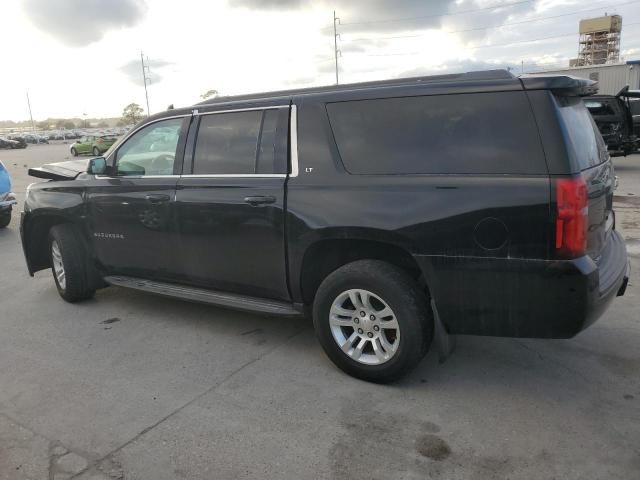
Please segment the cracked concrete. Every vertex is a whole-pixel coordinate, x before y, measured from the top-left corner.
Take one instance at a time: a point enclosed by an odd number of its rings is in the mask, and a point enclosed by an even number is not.
[[[244,314],[113,288],[98,292],[95,300],[73,306],[60,301],[47,271],[31,279],[26,274],[15,223],[0,234],[0,302],[0,480],[243,479],[286,478],[305,479],[411,478],[477,479],[586,478],[631,479],[640,471],[640,304],[639,259],[633,259],[632,280],[626,296],[615,301],[605,318],[572,340],[538,340],[459,337],[456,352],[441,366],[433,351],[410,377],[394,386],[369,385],[343,375],[325,358],[308,323]],[[3,159],[12,173],[20,200],[28,181],[23,170],[50,155],[62,155],[66,147],[53,145],[9,153],[25,156],[14,162]],[[621,180],[619,194],[640,194],[640,156],[615,160]],[[623,217],[629,227],[640,218],[640,212],[625,207]]]

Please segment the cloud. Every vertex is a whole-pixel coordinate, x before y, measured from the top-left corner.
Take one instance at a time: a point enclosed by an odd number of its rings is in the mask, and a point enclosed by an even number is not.
[[[143,18],[147,11],[146,0],[23,0],[23,8],[27,16],[36,27],[54,37],[67,46],[80,47],[100,40],[107,31],[134,26]]]
[[[136,85],[143,86],[144,84],[142,76],[142,68],[140,59],[136,59],[128,62],[120,67],[119,71],[127,77],[127,79]],[[151,84],[159,83],[165,76],[161,73],[164,68],[174,65],[173,62],[161,59],[159,60],[145,60],[145,64],[150,68],[147,74]]]
[[[274,10],[272,9],[289,10],[298,9],[310,5],[310,0],[231,0],[229,3],[234,7],[263,10]]]
[[[349,18],[349,23],[366,21],[371,22],[386,21],[391,18],[404,17],[421,17],[415,21],[403,22],[403,28],[413,28],[417,26],[423,27],[427,25],[436,26],[441,25],[438,16],[448,12],[450,7],[456,5],[456,0],[396,0],[392,2],[385,0],[354,0],[344,1],[339,4],[329,0],[228,0],[227,2],[231,7],[261,10],[294,10],[308,8],[319,5],[328,9],[335,8],[340,16],[344,17],[344,21]],[[374,30],[380,30],[397,29],[399,25],[391,23],[387,27],[382,24],[375,25]],[[361,31],[369,29],[362,23],[356,30]]]

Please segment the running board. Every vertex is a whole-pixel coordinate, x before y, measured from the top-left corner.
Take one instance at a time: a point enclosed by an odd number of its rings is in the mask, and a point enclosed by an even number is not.
[[[225,293],[204,289],[123,276],[108,276],[103,279],[110,285],[119,286],[200,303],[210,304],[228,308],[250,312],[282,316],[302,316],[302,309],[295,304],[234,294]]]

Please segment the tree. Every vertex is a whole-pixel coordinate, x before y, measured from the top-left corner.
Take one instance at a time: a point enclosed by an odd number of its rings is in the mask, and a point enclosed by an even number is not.
[[[73,121],[67,120],[63,123],[63,126],[65,129],[72,130],[76,128],[76,126]]]
[[[203,94],[201,96],[202,99],[215,98],[217,97],[219,93],[218,91],[214,89],[211,89],[209,90]]]
[[[106,121],[102,120],[97,125],[98,128],[105,128],[109,127],[108,123]]]
[[[136,124],[143,116],[144,110],[136,103],[131,103],[125,107],[122,114],[122,118],[126,123],[127,125],[132,124]]]

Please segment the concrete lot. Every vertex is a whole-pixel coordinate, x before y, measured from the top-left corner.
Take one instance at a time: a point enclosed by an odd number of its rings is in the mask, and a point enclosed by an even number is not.
[[[344,376],[324,356],[307,321],[275,319],[223,310],[116,288],[101,290],[92,301],[72,306],[59,299],[49,272],[27,276],[20,245],[17,218],[0,236],[0,480],[9,479],[147,479],[319,479],[433,479],[640,479],[640,305],[639,258],[634,256],[631,286],[596,325],[571,340],[525,340],[459,336],[456,353],[441,366],[432,352],[412,375],[393,387],[372,385]],[[614,160],[621,180],[617,199],[618,224],[628,238],[634,255],[640,255],[640,156]],[[0,157],[11,172],[20,201],[29,182],[25,167],[68,158],[67,145],[30,146],[25,151],[0,151]]]

